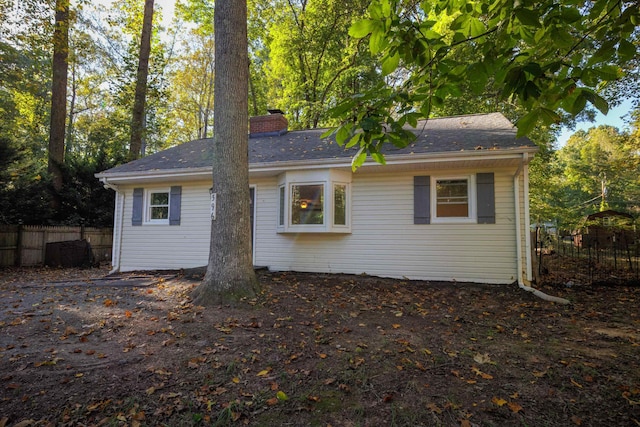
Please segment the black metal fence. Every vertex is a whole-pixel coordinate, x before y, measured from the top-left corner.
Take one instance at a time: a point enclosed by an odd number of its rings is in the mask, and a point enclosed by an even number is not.
[[[532,243],[534,243],[534,273],[538,282],[550,284],[562,284],[566,286],[598,284],[611,284],[636,285],[640,284],[640,232],[633,230],[602,230],[589,234],[576,234],[565,236],[538,228],[532,234]]]

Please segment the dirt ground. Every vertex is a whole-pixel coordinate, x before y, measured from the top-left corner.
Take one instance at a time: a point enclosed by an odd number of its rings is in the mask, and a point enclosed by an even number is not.
[[[0,426],[75,426],[79,425],[144,426],[237,425],[270,426],[640,426],[640,287],[548,287],[541,290],[573,301],[569,307],[546,302],[514,286],[415,282],[357,276],[259,272],[263,293],[240,308],[194,306],[188,296],[201,278],[198,272],[138,273],[106,277],[107,268],[90,270],[0,269]]]

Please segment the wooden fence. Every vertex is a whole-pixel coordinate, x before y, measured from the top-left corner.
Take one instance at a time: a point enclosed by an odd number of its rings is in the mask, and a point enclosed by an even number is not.
[[[0,267],[13,266],[32,266],[44,264],[46,247],[47,243],[77,240],[86,240],[90,243],[94,259],[99,262],[111,261],[113,229],[109,228],[96,228],[80,226],[36,226],[14,225],[0,225]]]

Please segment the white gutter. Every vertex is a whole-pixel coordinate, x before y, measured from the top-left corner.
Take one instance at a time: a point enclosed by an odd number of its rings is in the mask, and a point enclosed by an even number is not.
[[[112,249],[112,268],[109,274],[112,274],[119,271],[120,267],[121,251],[121,244],[123,224],[124,204],[124,194],[122,194],[117,186],[109,182],[105,176],[100,179],[105,188],[115,191],[114,222],[113,246]]]
[[[521,162],[513,177],[516,227],[517,280],[518,286],[522,289],[535,295],[545,300],[562,304],[570,304],[569,300],[549,295],[532,287],[525,285],[522,272],[522,223],[520,215],[520,202],[519,179],[520,174],[524,171],[525,189],[524,187],[525,197],[525,220],[529,222],[528,207],[528,187],[527,183],[528,177],[528,157],[527,153],[523,153]],[[527,274],[528,278],[531,273],[530,246],[528,235],[525,244],[528,251],[527,258]],[[527,229],[529,228],[527,222]]]

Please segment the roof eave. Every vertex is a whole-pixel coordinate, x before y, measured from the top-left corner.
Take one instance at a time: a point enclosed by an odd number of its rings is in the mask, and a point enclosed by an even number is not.
[[[385,157],[386,165],[400,165],[420,163],[440,163],[455,162],[465,158],[471,160],[490,160],[521,159],[525,153],[534,153],[538,151],[538,147],[522,147],[513,149],[500,149],[465,151],[430,153],[418,153],[397,155],[388,153]],[[114,184],[155,182],[170,179],[176,181],[184,181],[211,178],[212,167],[202,167],[198,168],[188,168],[111,173],[103,172],[94,175],[104,183],[108,182]],[[268,173],[279,173],[304,167],[306,169],[351,168],[351,156],[341,158],[317,159],[311,160],[307,159],[299,160],[258,163],[249,163],[249,173],[263,174]],[[369,158],[361,167],[381,166]]]

